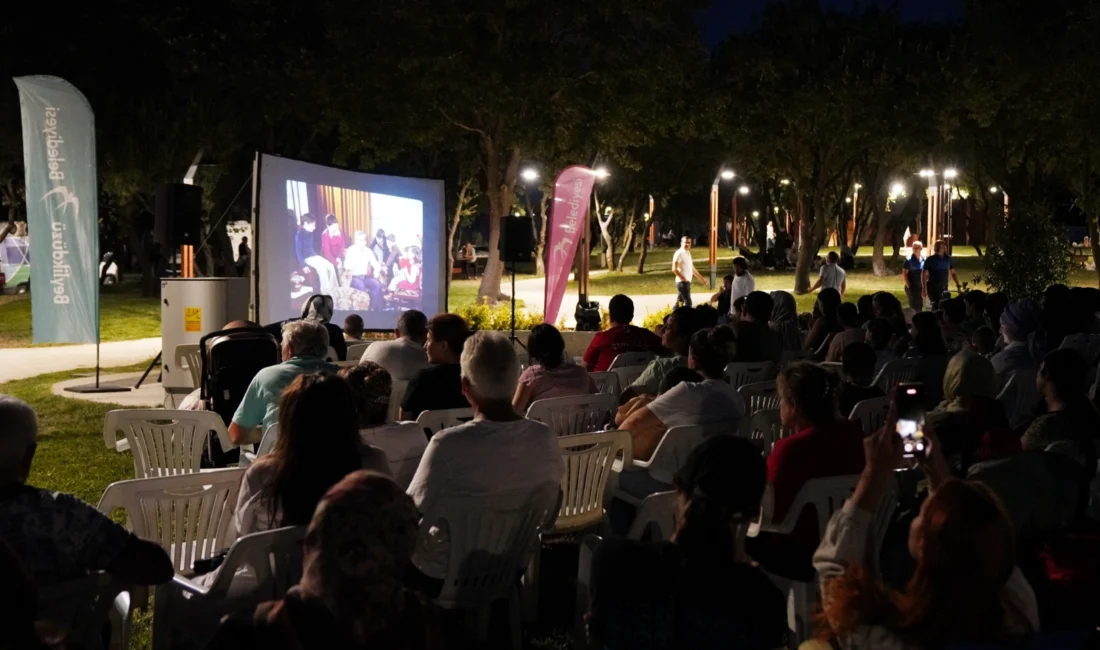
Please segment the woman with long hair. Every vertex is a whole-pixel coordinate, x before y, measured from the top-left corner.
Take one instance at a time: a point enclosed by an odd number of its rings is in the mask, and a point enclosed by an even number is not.
[[[746,439],[730,436],[712,436],[693,450],[674,478],[678,515],[672,541],[652,543],[608,537],[596,550],[592,561],[591,610],[587,624],[593,640],[614,648],[658,647],[675,648],[706,647],[732,647],[759,650],[784,647],[787,631],[784,597],[759,568],[753,566],[743,547],[749,523],[758,515],[765,484],[765,467],[759,451]]]
[[[836,289],[826,288],[821,290],[815,303],[813,314],[813,321],[803,344],[803,350],[808,353],[814,353],[830,335],[842,331],[843,327],[838,317],[837,310],[841,303],[841,294]]]
[[[552,325],[545,323],[532,327],[528,340],[528,349],[531,363],[520,376],[512,404],[518,413],[523,414],[532,403],[541,399],[592,394],[596,392],[596,385],[586,369],[565,358],[565,342],[560,332]]]
[[[364,463],[354,396],[347,383],[338,376],[324,373],[298,375],[284,391],[280,400],[277,440],[273,452],[257,459],[245,473],[235,514],[236,525],[240,535],[282,527],[308,524],[319,501],[328,489],[351,472],[361,469]]]
[[[872,307],[875,318],[885,320],[890,323],[892,335],[891,345],[897,354],[901,356],[908,347],[909,333],[902,305],[899,299],[891,293],[883,291],[872,295]]]
[[[797,305],[794,296],[785,291],[772,291],[771,295],[773,299],[773,308],[769,322],[770,328],[779,335],[782,351],[802,351],[802,333],[799,328],[798,321]]]
[[[924,433],[929,444],[922,464],[932,492],[911,526],[908,545],[917,567],[903,591],[893,591],[861,564],[874,544],[875,516],[896,468],[903,462],[900,437],[895,434],[896,416],[889,418],[886,426],[864,444],[867,466],[851,499],[833,516],[813,560],[821,583],[827,637],[838,647],[846,649],[926,649],[968,645],[1001,645],[1024,641],[1026,636],[1040,629],[1035,595],[1021,572],[1015,566],[1014,529],[997,496],[983,484],[952,479],[935,434],[928,428]]]
[[[925,408],[931,410],[943,400],[942,386],[948,361],[948,351],[937,315],[932,312],[921,312],[913,315],[910,331],[909,347],[904,357],[918,359],[916,380],[924,385]]]

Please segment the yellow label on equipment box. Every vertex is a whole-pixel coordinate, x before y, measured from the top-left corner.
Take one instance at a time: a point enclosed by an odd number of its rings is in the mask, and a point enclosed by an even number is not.
[[[185,332],[201,332],[202,308],[198,307],[186,307],[184,310],[184,318]]]

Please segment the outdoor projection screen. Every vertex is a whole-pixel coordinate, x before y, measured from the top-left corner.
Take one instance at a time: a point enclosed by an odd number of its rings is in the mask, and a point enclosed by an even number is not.
[[[258,213],[254,223],[257,315],[262,324],[301,316],[304,303],[314,294],[331,294],[334,304],[333,322],[340,325],[350,312],[362,315],[366,329],[392,330],[400,312],[416,308],[429,316],[445,310],[445,287],[444,182],[437,180],[376,175],[319,165],[263,154],[258,157]]]

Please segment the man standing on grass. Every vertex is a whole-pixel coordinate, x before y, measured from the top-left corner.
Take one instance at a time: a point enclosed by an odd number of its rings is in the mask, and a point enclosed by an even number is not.
[[[747,296],[755,291],[755,282],[753,277],[748,270],[748,264],[745,258],[739,256],[733,260],[733,265],[735,274],[732,280],[730,291],[730,299],[726,314],[730,322],[734,322],[734,305],[739,298]]]
[[[915,240],[912,244],[912,255],[904,262],[902,274],[906,294],[908,298],[909,305],[916,313],[923,310],[923,298],[927,296],[924,292],[924,283],[923,278],[925,262],[922,258],[922,243]]]
[[[962,291],[952,260],[946,249],[946,243],[942,240],[937,240],[934,245],[934,254],[926,260],[923,269],[923,281],[925,293],[931,301],[933,309],[938,309],[943,300],[950,297],[948,290],[948,279],[953,280],[957,290]]]
[[[690,237],[684,236],[681,240],[681,246],[673,256],[672,269],[676,277],[676,284],[678,295],[676,307],[684,306],[692,307],[691,286],[693,277],[697,277],[705,288],[709,288],[708,283],[694,267],[690,252],[692,241]]]
[[[843,296],[846,290],[846,273],[837,263],[839,259],[839,254],[835,251],[829,251],[826,262],[821,268],[819,274],[819,278],[810,290],[810,293],[819,289],[830,288],[836,289]]]

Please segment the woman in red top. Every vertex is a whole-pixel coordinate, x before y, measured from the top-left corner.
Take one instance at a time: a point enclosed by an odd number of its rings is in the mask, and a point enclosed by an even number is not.
[[[836,376],[816,364],[804,362],[789,365],[778,377],[777,386],[780,402],[780,417],[784,427],[796,433],[777,442],[767,461],[768,486],[772,504],[770,521],[782,522],[801,488],[809,480],[836,476],[861,474],[864,466],[863,437],[858,427],[840,417],[837,406],[838,382]],[[795,580],[808,581],[813,578],[812,556],[820,541],[817,514],[813,508],[806,508],[799,516],[794,530],[788,535],[764,533],[749,541],[748,551],[767,571]]]
[[[611,325],[609,329],[596,333],[583,356],[584,365],[589,372],[605,372],[617,355],[626,352],[652,352],[660,356],[665,352],[659,336],[648,330],[630,325],[634,315],[634,303],[627,295],[618,294],[611,299],[608,306]]]

